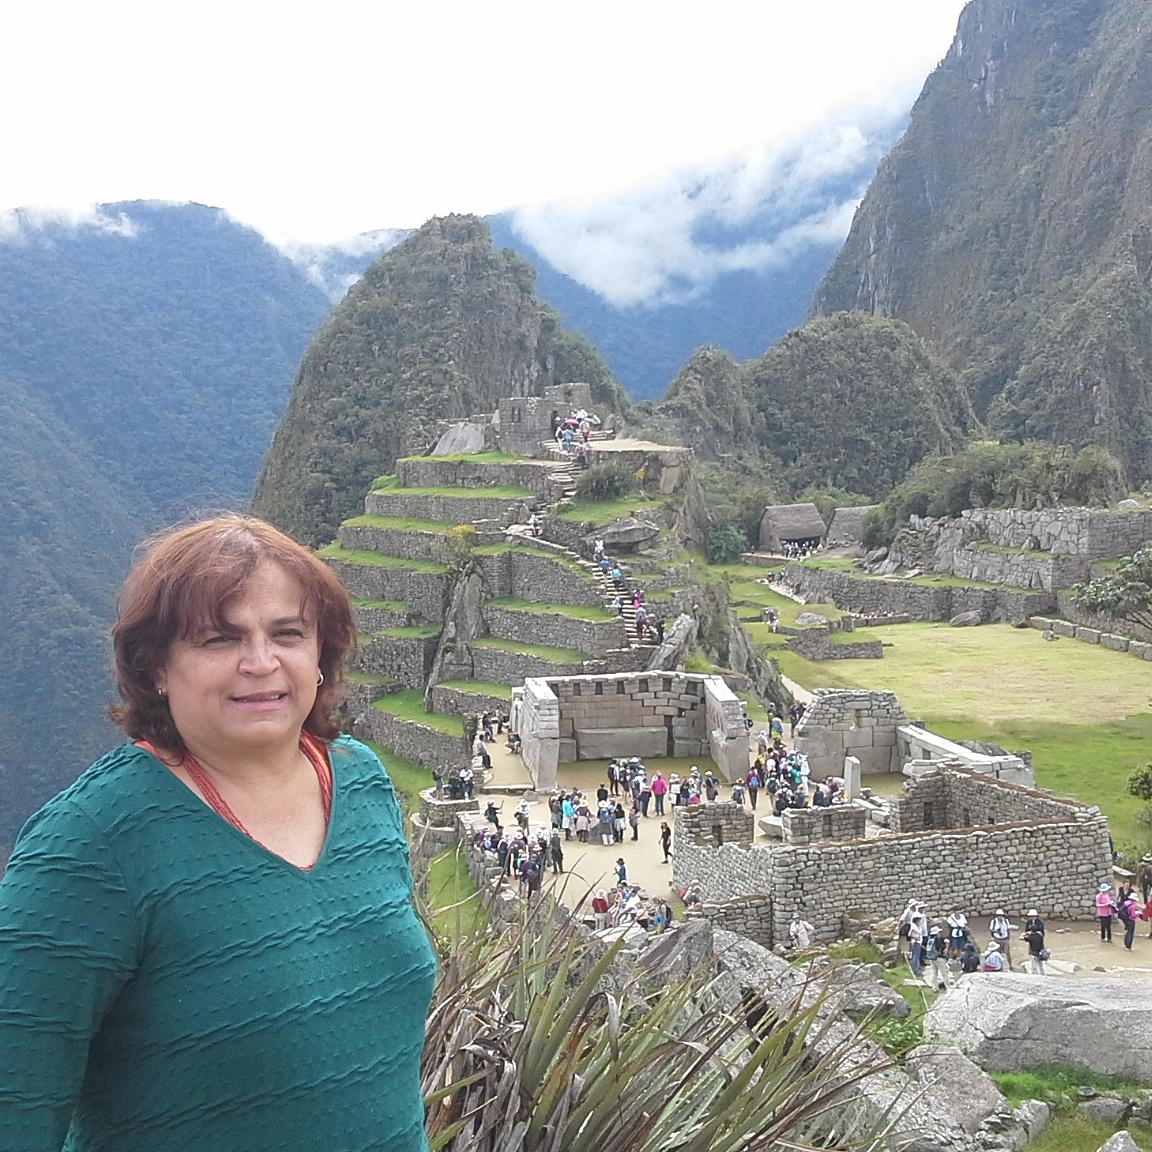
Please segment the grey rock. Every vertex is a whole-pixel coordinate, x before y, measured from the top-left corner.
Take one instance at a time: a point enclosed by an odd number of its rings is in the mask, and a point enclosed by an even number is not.
[[[1083,1102],[1077,1106],[1076,1113],[1087,1119],[1108,1124],[1114,1127],[1118,1127],[1126,1121],[1131,1111],[1131,1102],[1114,1097],[1102,1096],[1095,1099]]]
[[[591,549],[597,537],[602,538],[609,553],[615,549],[636,547],[658,536],[660,531],[659,526],[649,521],[630,516],[617,519],[598,532],[585,537],[583,542]]]
[[[909,1002],[867,966],[845,964],[832,967],[822,979],[833,995],[837,997],[839,1009],[851,1013],[877,1013],[897,1018],[907,1017],[910,1013]]]
[[[461,422],[450,426],[441,436],[431,453],[432,456],[479,453],[485,449],[485,433],[482,425],[469,422]]]
[[[884,560],[888,557],[888,547],[880,547],[870,551],[865,554],[864,559],[866,563],[875,563]]]
[[[1037,1100],[1029,1100],[1021,1103],[1015,1111],[1014,1115],[1018,1122],[1025,1128],[1029,1140],[1034,1140],[1047,1125],[1050,1118],[1050,1108],[1047,1103]]]
[[[1139,1082],[1147,1080],[1152,1062],[1152,1014],[1145,1007],[1152,993],[1152,980],[1141,978],[1038,978],[1023,974],[975,974],[966,977],[935,1003],[925,1018],[925,1036],[955,1043],[984,1066],[998,1072],[1057,1065],[1079,1067],[1099,1074],[1123,1076]]]
[[[1007,1111],[1007,1102],[994,1083],[979,1067],[955,1048],[942,1045],[924,1044],[913,1050],[906,1058],[905,1068],[916,1080],[929,1087],[925,1095],[934,1099],[934,1109],[952,1117],[954,1124],[967,1133],[973,1134],[980,1130],[990,1118]],[[1000,1124],[995,1126],[1004,1130],[1010,1124]]]
[[[1123,509],[1138,509],[1142,506],[1139,501],[1130,498],[1126,498],[1118,503],[1117,507]]]
[[[1127,1130],[1122,1130],[1109,1137],[1097,1152],[1139,1152],[1139,1147]]]
[[[820,614],[806,611],[797,615],[795,619],[795,624],[799,626],[803,626],[826,625],[830,622],[828,618]]]
[[[711,921],[701,917],[684,922],[674,931],[650,938],[648,947],[639,960],[639,966],[648,976],[664,980],[676,980],[685,979],[705,962],[712,959],[714,952],[713,928]]]
[[[977,611],[968,611],[957,614],[949,620],[950,627],[972,627],[981,625],[983,622],[983,616],[981,612]]]

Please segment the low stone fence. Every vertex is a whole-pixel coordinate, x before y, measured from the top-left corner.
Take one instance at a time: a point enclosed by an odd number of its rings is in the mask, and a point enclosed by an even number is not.
[[[362,599],[400,601],[408,604],[416,615],[431,622],[440,623],[445,616],[452,579],[447,571],[428,573],[403,567],[402,562],[395,564],[354,564],[341,559],[322,557],[340,579],[351,596]]]
[[[543,494],[550,494],[552,486],[547,477],[555,468],[551,463],[537,460],[490,462],[470,460],[451,460],[432,457],[423,457],[397,460],[397,474],[401,483],[408,487],[431,487],[476,489],[487,487],[515,487],[527,489]]]
[[[1053,633],[1058,636],[1077,639],[1082,642],[1098,645],[1109,650],[1127,653],[1139,659],[1152,660],[1152,643],[1130,638],[1126,636],[1063,620],[1038,616],[1034,616],[1029,619],[1030,627]]]
[[[579,675],[588,667],[587,663],[576,662],[556,663],[530,653],[516,652],[474,644],[467,645],[471,656],[472,678],[485,682],[516,686],[528,677],[567,675]],[[601,666],[592,663],[592,670],[600,671]]]
[[[587,606],[602,606],[600,595],[590,574],[570,561],[526,548],[510,548],[492,555],[480,553],[475,558],[481,570],[490,596],[494,599],[514,598],[546,603],[557,603]]]
[[[721,844],[732,843],[747,847],[753,842],[755,830],[755,815],[749,808],[730,800],[719,800],[683,807],[677,811],[676,834],[678,842],[682,839],[698,847],[716,848]]]
[[[803,845],[825,841],[840,841],[864,839],[869,814],[864,809],[851,804],[841,803],[826,807],[799,809],[786,809],[781,815],[782,837],[784,844]]]
[[[436,797],[435,789],[424,789],[419,794],[421,819],[428,827],[456,829],[458,815],[470,812],[479,814],[479,802],[475,799],[454,800]]]
[[[388,608],[371,605],[353,603],[353,616],[358,634],[363,635],[375,633],[386,629],[408,627],[413,623],[412,613],[405,608]]]
[[[338,539],[341,546],[350,549],[370,551],[404,559],[430,561],[447,564],[454,558],[446,535],[448,525],[442,530],[405,529],[345,523],[338,529]]]
[[[409,688],[424,688],[431,671],[439,640],[438,636],[401,636],[377,633],[358,649],[357,665],[362,671],[382,674],[392,677]]]
[[[715,927],[736,933],[766,947],[773,947],[773,918],[771,897],[767,895],[756,895],[719,902],[706,901],[687,910],[686,919],[702,918],[710,921]]]
[[[1054,593],[1056,589],[1084,581],[1089,575],[1090,561],[1079,556],[1057,555],[1040,551],[1011,551],[976,544],[960,547],[947,554],[946,560],[937,563],[937,570],[961,578],[1025,589],[1045,590]]]
[[[482,613],[491,635],[498,638],[526,643],[573,649],[599,657],[610,650],[628,647],[628,637],[625,624],[621,618],[606,620],[589,620],[560,611],[544,612],[497,607],[489,603],[483,606]]]
[[[783,571],[783,581],[811,602],[833,602],[840,610],[864,614],[896,613],[917,620],[948,620],[961,612],[978,611],[986,622],[1012,622],[1025,620],[1033,614],[1051,612],[1055,605],[1055,592],[1038,592],[1007,588],[987,589],[946,586],[933,587],[895,579],[880,579],[827,570],[802,564],[788,564]]]
[[[374,707],[369,707],[356,717],[355,728],[358,738],[372,740],[390,747],[397,755],[421,764],[431,770],[442,765],[463,767],[471,763],[471,752],[463,737],[452,736],[422,724],[400,718]]]
[[[445,528],[480,521],[495,521],[502,527],[525,522],[538,501],[538,495],[517,499],[471,495],[409,494],[400,489],[369,493],[364,501],[367,514],[376,516],[444,522]]]
[[[883,644],[880,640],[832,643],[829,629],[822,627],[810,627],[793,631],[786,648],[808,660],[817,661],[854,659],[883,659]]]
[[[509,713],[511,702],[510,698],[463,690],[440,684],[432,686],[430,696],[431,710],[438,713],[461,715],[474,715],[478,716],[487,711]]]
[[[1086,612],[1074,603],[1072,589],[1065,588],[1058,591],[1055,615],[1060,619],[1108,633],[1118,634],[1145,642],[1152,642],[1152,630],[1130,622],[1117,620],[1106,616]]]

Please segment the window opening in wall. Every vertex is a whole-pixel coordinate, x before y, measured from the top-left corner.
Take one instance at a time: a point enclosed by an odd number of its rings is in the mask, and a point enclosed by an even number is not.
[[[715,843],[718,847],[724,843],[723,832],[723,824],[714,824],[712,827],[712,836]]]
[[[625,694],[626,688],[624,681],[618,681],[616,685],[616,690],[617,694]]]
[[[664,678],[662,682],[662,691],[667,693],[672,691],[672,682],[670,678]]]
[[[603,695],[603,685],[600,681],[595,684],[595,689],[594,694],[598,696]]]
[[[931,828],[935,827],[934,811],[932,802],[925,802],[923,812],[923,822],[925,828]]]
[[[649,692],[649,683],[647,679],[639,680],[638,689],[639,693],[643,694]]]
[[[856,709],[849,712],[850,729],[856,729],[859,727],[860,714]]]
[[[579,682],[575,682],[572,686],[572,695],[577,697],[582,695],[582,687]]]
[[[698,695],[698,682],[694,681],[690,681],[687,685],[687,690],[688,694],[694,696]]]

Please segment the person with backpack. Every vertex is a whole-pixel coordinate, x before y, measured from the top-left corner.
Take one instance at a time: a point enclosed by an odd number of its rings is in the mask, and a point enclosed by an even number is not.
[[[758,793],[761,786],[761,779],[759,774],[755,767],[747,774],[746,782],[750,806],[754,812],[757,806]]]
[[[929,986],[942,992],[950,987],[951,977],[948,961],[949,944],[948,937],[936,926],[930,929],[925,956],[929,963],[930,972],[928,976]]]
[[[1011,943],[1011,934],[1014,929],[1003,908],[996,908],[994,916],[989,923],[989,932],[994,942],[998,944],[1005,966],[1010,972],[1012,968]]]
[[[1036,908],[1029,908],[1024,926],[1022,937],[1029,945],[1029,972],[1034,975],[1045,976],[1044,963],[1049,957],[1049,951],[1045,946],[1045,924]]]
[[[559,874],[564,872],[563,861],[563,842],[560,835],[559,830],[554,828],[551,833],[549,847],[550,856],[553,872]]]
[[[1133,893],[1131,889],[1118,906],[1118,916],[1125,929],[1124,946],[1126,950],[1132,951],[1134,937],[1139,910]]]

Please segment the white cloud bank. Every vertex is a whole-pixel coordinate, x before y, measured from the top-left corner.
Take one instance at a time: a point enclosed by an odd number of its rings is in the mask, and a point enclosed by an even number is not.
[[[24,243],[53,227],[74,231],[88,230],[110,235],[133,238],[138,234],[138,225],[125,213],[108,214],[98,204],[73,207],[29,207],[0,211],[0,243]]]

